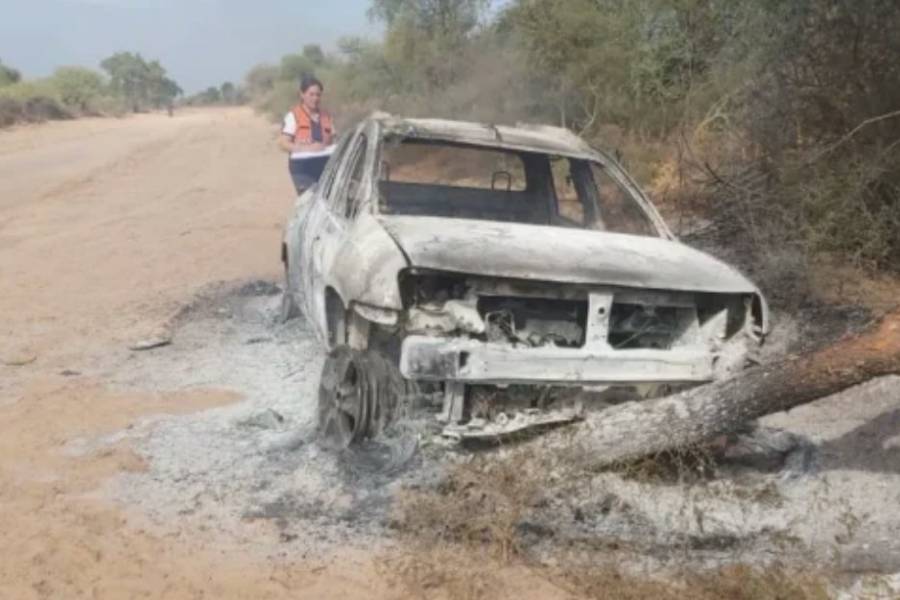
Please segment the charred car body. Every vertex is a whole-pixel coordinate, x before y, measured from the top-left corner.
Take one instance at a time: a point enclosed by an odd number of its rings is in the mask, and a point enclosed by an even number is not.
[[[711,381],[742,367],[768,331],[768,308],[759,290],[735,269],[676,240],[658,213],[617,162],[564,129],[540,126],[507,127],[437,120],[403,119],[377,113],[362,122],[342,140],[317,186],[299,198],[285,233],[282,254],[286,270],[285,317],[301,308],[322,342],[333,351],[322,382],[319,424],[342,444],[370,435],[384,417],[377,395],[367,370],[376,363],[442,396],[444,420],[457,427],[469,421],[483,422],[472,408],[472,390],[526,386],[535,390],[696,383]]]

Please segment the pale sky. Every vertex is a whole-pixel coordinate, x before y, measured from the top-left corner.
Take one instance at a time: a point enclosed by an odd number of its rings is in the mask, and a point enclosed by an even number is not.
[[[286,53],[299,52],[304,44],[317,43],[328,49],[341,37],[347,35],[377,36],[379,29],[366,18],[368,0],[0,0],[0,61],[21,71],[29,78],[47,75],[60,65],[79,65],[97,67],[101,60],[117,51],[137,51],[148,59],[159,59],[188,94],[227,81],[239,82],[250,67],[261,62],[276,62]]]

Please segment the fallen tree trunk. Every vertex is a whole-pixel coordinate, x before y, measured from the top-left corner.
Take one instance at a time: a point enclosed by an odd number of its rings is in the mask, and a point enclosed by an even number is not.
[[[788,358],[779,363],[751,368],[735,377],[656,400],[623,404],[588,416],[585,422],[573,429],[551,433],[549,443],[556,441],[584,450],[588,465],[599,467],[686,447],[707,441],[716,435],[734,432],[752,420],[814,401],[877,377],[900,373],[900,310],[895,310],[873,327],[858,336],[843,339],[827,348],[804,356]]]

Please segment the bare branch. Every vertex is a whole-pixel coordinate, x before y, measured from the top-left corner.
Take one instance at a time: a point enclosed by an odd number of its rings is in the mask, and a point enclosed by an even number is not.
[[[807,161],[807,164],[811,164],[823,158],[848,141],[861,130],[870,125],[892,118],[900,116],[900,110],[897,110],[867,119],[862,122],[834,143],[827,147],[822,151]]]

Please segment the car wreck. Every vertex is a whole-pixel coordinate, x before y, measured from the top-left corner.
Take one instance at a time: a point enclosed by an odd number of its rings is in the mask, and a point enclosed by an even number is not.
[[[563,128],[526,125],[511,127],[373,114],[342,138],[318,185],[299,197],[283,238],[282,255],[286,276],[283,310],[285,319],[303,313],[330,354],[321,383],[319,406],[322,435],[340,447],[376,434],[391,417],[394,396],[412,388],[438,399],[447,434],[460,438],[490,436],[577,418],[585,395],[629,387],[649,391],[716,380],[743,368],[770,329],[767,303],[758,288],[733,267],[677,241],[651,203],[617,161]],[[514,397],[513,408],[497,408]]]

